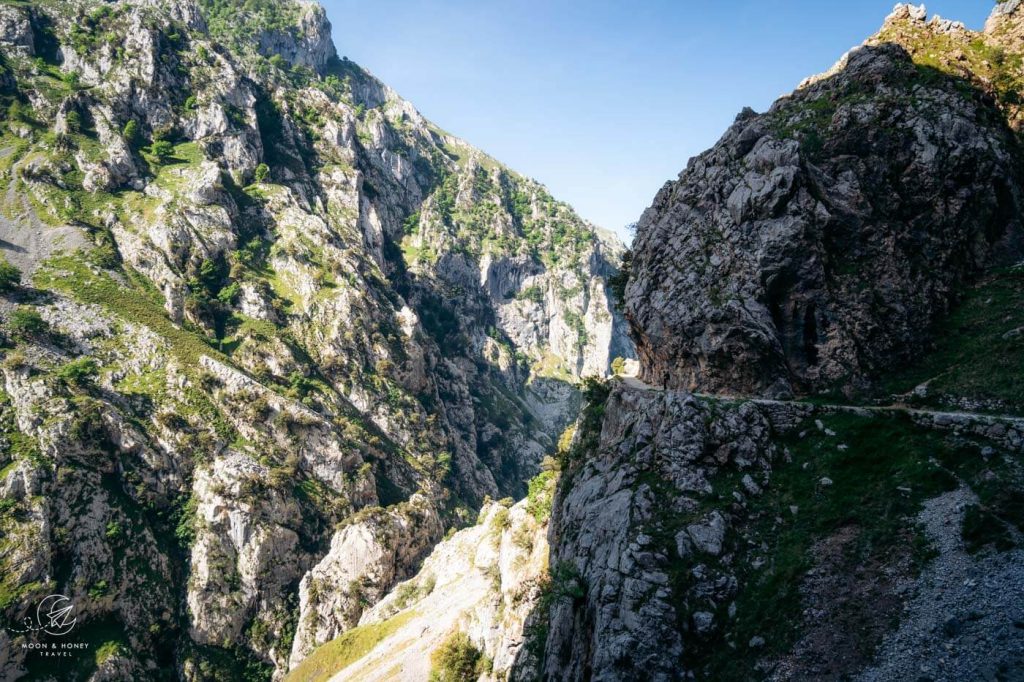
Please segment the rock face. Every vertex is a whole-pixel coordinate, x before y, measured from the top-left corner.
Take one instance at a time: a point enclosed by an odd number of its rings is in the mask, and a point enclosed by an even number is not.
[[[993,484],[1020,492],[1024,479],[1011,472],[1023,449],[1024,419],[966,415],[958,426],[893,408],[876,414],[859,408],[773,401],[700,398],[683,391],[646,389],[617,381],[608,396],[589,406],[591,432],[579,433],[580,449],[563,473],[550,524],[551,552],[549,596],[539,601],[510,679],[623,680],[731,679],[756,672],[778,680],[840,678],[869,667],[873,648],[892,638],[894,623],[906,609],[913,618],[922,601],[933,605],[945,596],[928,576],[916,579],[909,542],[922,530],[916,519],[891,509],[918,510],[934,495],[959,487],[957,477],[939,479],[941,466],[912,478],[905,466],[922,452],[964,455],[955,468],[976,491]],[[1004,584],[1024,580],[1024,569],[1006,570],[1015,555],[961,560],[955,570],[981,576],[989,565],[999,565]],[[890,653],[878,666],[909,670],[922,663],[919,658]],[[965,612],[981,604],[963,592],[952,607]],[[945,523],[945,533],[960,543],[961,525]],[[986,455],[993,467],[967,474]],[[979,657],[973,655],[960,671],[978,670]],[[861,514],[849,508],[851,498],[865,510]],[[864,435],[884,433],[874,445]],[[965,436],[978,444],[962,451]],[[866,460],[884,463],[874,472]],[[920,535],[923,548],[932,538]]]
[[[30,57],[34,55],[34,38],[29,16],[15,8],[7,6],[0,8],[0,43],[7,49],[11,50],[20,55]]]
[[[715,147],[692,160],[677,181],[665,185],[640,221],[627,293],[627,312],[637,340],[643,376],[648,382],[700,391],[783,396],[836,387],[855,388],[915,356],[929,340],[929,331],[960,291],[985,265],[1018,262],[1022,252],[1021,201],[1018,145],[996,102],[971,81],[914,63],[904,47],[879,39],[848,54],[830,73],[810,81],[762,115],[744,112]],[[905,7],[891,17],[882,35],[907,22],[933,34],[944,29]]]
[[[227,453],[216,461],[212,470],[198,472],[194,486],[199,531],[191,550],[190,583],[187,598],[192,618],[190,637],[200,644],[221,645],[240,641],[245,624],[255,616],[273,622],[285,614],[279,613],[261,613],[280,600],[282,593],[297,573],[299,535],[293,529],[298,526],[300,510],[297,504],[279,492],[258,500],[246,499],[246,487],[269,476],[269,469],[240,453]]]
[[[542,666],[544,676],[567,680],[686,679],[680,663],[690,625],[679,626],[688,616],[679,610],[682,603],[722,604],[734,596],[737,583],[730,573],[702,563],[721,554],[727,535],[728,519],[717,511],[702,519],[699,500],[711,490],[710,480],[719,470],[738,469],[764,480],[776,452],[768,419],[751,404],[713,418],[707,407],[684,392],[635,391],[621,385],[609,396],[597,445],[560,495],[552,519],[552,535],[559,540],[553,547],[551,562],[556,598],[547,615],[549,627]],[[693,557],[698,569],[684,597],[672,571],[681,559]],[[711,627],[710,610],[693,608],[692,626],[698,633]],[[518,679],[534,679],[536,668],[524,663],[517,671]],[[666,545],[661,539],[683,537]]]
[[[325,68],[331,60],[337,57],[325,11],[316,0],[302,0],[285,8],[294,15],[289,18],[292,25],[283,28],[269,28],[262,30],[257,39],[259,52],[269,58],[279,56],[290,64],[307,67],[317,71]],[[234,19],[243,22],[249,20],[245,16]]]
[[[376,604],[409,568],[417,565],[442,535],[442,526],[435,510],[423,496],[415,496],[403,508],[394,510],[368,510],[333,537],[330,552],[302,578],[299,591],[299,619],[290,664],[297,665],[319,644],[329,641],[356,625],[366,604]]]
[[[490,661],[489,680],[505,679],[524,644],[524,627],[546,584],[548,552],[546,520],[533,513],[527,500],[510,507],[503,503],[490,503],[482,509],[478,523],[439,543],[425,560],[417,576],[399,584],[390,595],[365,612],[350,637],[378,630],[387,633],[365,654],[344,668],[335,668],[336,678],[386,682],[390,680],[424,680],[430,678],[431,655],[451,633],[465,633],[478,651]],[[302,680],[325,664],[316,652],[287,679]]]
[[[1016,311],[1023,300],[1020,147],[1021,42],[1024,11],[1013,1],[999,4],[983,35],[912,6],[898,6],[877,36],[761,115],[746,109],[715,147],[692,160],[677,181],[665,185],[639,223],[626,290],[627,315],[639,350],[640,376],[613,382],[610,393],[592,392],[565,463],[550,525],[552,589],[535,610],[512,680],[875,679],[982,679],[1019,669],[1018,637],[976,582],[1016,586],[1024,577],[1014,562],[1024,526],[1011,509],[1024,490],[1019,468],[1024,420],[1008,407],[1001,416],[789,400],[799,393],[856,393],[927,354],[953,306],[987,282],[1002,283],[978,308],[1010,301],[992,320],[971,314],[955,362],[1021,380],[1024,369],[1016,359],[993,361],[988,345],[1019,359]],[[962,612],[986,620],[961,640]]]
[[[74,0],[0,5],[0,104],[7,113],[0,127],[0,242],[6,259],[21,270],[25,285],[0,292],[3,351],[0,450],[0,608],[6,623],[20,623],[48,593],[66,594],[84,624],[101,625],[109,644],[71,677],[100,679],[278,679],[313,649],[349,629],[398,582],[411,576],[448,529],[465,526],[486,500],[522,494],[579,407],[581,378],[606,375],[613,357],[634,354],[606,286],[624,249],[545,190],[427,121],[407,102],[355,64],[337,57],[323,7],[306,0],[270,2]],[[26,636],[3,634],[0,679],[65,674],[22,648]]]

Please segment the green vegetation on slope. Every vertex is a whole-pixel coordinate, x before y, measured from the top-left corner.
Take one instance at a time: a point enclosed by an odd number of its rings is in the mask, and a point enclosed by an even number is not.
[[[374,647],[397,630],[416,614],[416,609],[408,609],[383,622],[360,626],[346,632],[342,635],[318,648],[287,675],[286,682],[323,682],[369,653]]]
[[[101,306],[122,318],[146,326],[169,342],[172,351],[186,369],[199,367],[199,359],[203,356],[225,360],[223,356],[198,335],[175,325],[165,314],[161,304],[137,289],[125,288],[107,274],[100,271],[94,271],[82,258],[73,256],[59,256],[49,260],[35,276],[36,284],[43,288],[64,293],[80,301]]]
[[[1001,45],[995,44],[990,36],[980,35],[967,39],[959,34],[937,31],[925,24],[917,22],[899,22],[885,26],[876,38],[879,43],[890,42],[898,44],[908,51],[916,65],[960,78],[969,73],[976,84],[991,91],[1002,105],[1012,110],[1022,103],[1021,94],[1024,89],[1022,75],[1023,55],[1008,52]]]
[[[491,662],[474,644],[466,634],[461,632],[452,632],[431,655],[431,663],[430,682],[474,682],[483,674],[490,672]]]
[[[298,5],[293,2],[283,2],[279,0],[200,0],[199,4],[202,9],[212,36],[232,42],[245,39],[261,31],[298,31]]]
[[[8,292],[15,288],[20,281],[21,273],[18,269],[9,263],[5,256],[0,255],[0,293]]]
[[[993,411],[1024,414],[1024,266],[991,272],[977,285],[966,292],[963,298],[936,328],[934,349],[923,356],[917,364],[886,378],[880,392],[885,395],[910,393],[917,385],[928,384],[924,396],[914,396],[908,399],[917,404],[948,407],[957,406],[958,399],[966,399]]]
[[[546,456],[541,465],[542,471],[528,483],[527,510],[538,522],[546,523],[551,515],[559,474],[559,463],[553,458]]]
[[[806,597],[801,590],[811,568],[820,567],[822,546],[835,541],[841,548],[844,568],[864,572],[872,584],[884,577],[870,573],[875,565],[903,566],[909,571],[918,570],[929,556],[929,544],[915,520],[925,501],[966,483],[981,498],[976,521],[963,532],[975,548],[1008,541],[1007,525],[1024,528],[1024,483],[1014,461],[997,455],[983,456],[981,445],[965,439],[954,439],[917,425],[905,416],[841,414],[822,416],[823,430],[810,420],[780,443],[789,450],[793,461],[776,463],[770,484],[762,495],[748,498],[749,510],[738,531],[747,538],[723,554],[736,551],[740,591],[736,599],[736,619],[730,620],[724,603],[715,615],[717,622],[730,623],[724,631],[692,650],[689,662],[708,679],[757,679],[756,662],[766,656],[787,654],[802,633]],[[864,658],[870,655],[885,630],[871,620],[897,614],[870,613],[875,604],[840,605],[838,618],[864,625],[843,643]],[[689,517],[666,517],[655,533],[671,547],[675,534],[709,509],[727,507],[739,486],[740,472],[725,472],[713,481],[715,493],[705,500],[702,510]],[[693,563],[690,559],[678,562],[673,575],[677,589],[685,589]],[[764,637],[764,649],[746,646],[753,637]],[[699,558],[714,569],[719,559]]]

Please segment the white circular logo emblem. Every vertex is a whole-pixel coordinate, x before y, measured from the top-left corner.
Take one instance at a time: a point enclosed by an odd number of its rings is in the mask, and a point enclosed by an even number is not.
[[[68,597],[54,593],[44,598],[37,607],[37,622],[40,629],[53,636],[62,636],[68,634],[74,627],[77,621],[74,611],[74,604]]]

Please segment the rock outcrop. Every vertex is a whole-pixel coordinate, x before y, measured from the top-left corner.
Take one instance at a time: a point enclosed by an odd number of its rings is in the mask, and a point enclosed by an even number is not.
[[[1024,295],[1020,113],[1021,3],[999,3],[983,34],[901,4],[877,35],[761,115],[745,109],[722,139],[661,190],[638,224],[625,300],[639,355],[639,376],[613,382],[609,394],[594,389],[565,462],[550,524],[552,591],[538,605],[511,680],[886,679],[912,675],[945,680],[1011,675],[1024,637],[991,607],[992,585],[1019,585],[1024,572],[1014,566],[1024,526],[1014,509],[1024,490],[1020,467],[1024,430],[1018,389],[996,389],[999,400],[972,402],[980,384],[1022,381],[1016,330]],[[857,400],[883,379],[897,379],[908,392],[872,408]],[[954,318],[960,347],[942,346],[936,374],[917,374]],[[943,405],[910,408],[946,376]],[[795,395],[828,393],[829,400],[794,401]],[[965,612],[978,619],[963,638]],[[1001,414],[974,414],[980,404]]]
[[[900,408],[881,410],[774,401],[700,398],[683,391],[649,389],[617,381],[608,396],[589,406],[591,432],[582,432],[556,497],[551,522],[550,587],[532,615],[523,648],[512,671],[512,680],[729,679],[756,672],[780,680],[849,675],[871,666],[873,647],[880,646],[904,610],[915,619],[921,603],[940,601],[929,578],[916,579],[913,563],[927,561],[928,538],[909,511],[919,511],[928,500],[962,486],[983,492],[999,520],[1013,517],[992,495],[1017,495],[1024,484],[1014,467],[1024,449],[1024,418],[906,413]],[[997,564],[1006,583],[1024,581],[1024,571],[1007,569],[1009,558],[962,558],[954,570],[973,576]],[[944,532],[958,543],[977,531],[959,523]],[[950,607],[968,613],[974,604],[965,590]],[[907,668],[915,659],[878,661],[882,668]],[[972,662],[956,669],[968,670],[986,657],[962,652]],[[916,472],[923,452],[938,458]],[[1005,662],[1014,659],[989,646],[989,654]]]
[[[712,491],[711,480],[721,470],[743,471],[765,484],[778,448],[770,441],[771,423],[759,409],[749,404],[717,414],[685,392],[636,391],[619,384],[604,405],[605,416],[595,446],[560,494],[552,518],[552,536],[559,539],[552,549],[551,567],[557,596],[546,615],[549,625],[541,671],[565,680],[683,679],[684,640],[695,630],[711,628],[711,612],[734,597],[738,585],[731,573],[702,563],[719,555],[727,538],[728,519],[716,510],[705,516],[700,500]],[[681,561],[694,559],[693,584],[682,588],[675,570]],[[525,664],[517,671],[522,679],[532,679],[535,671]],[[692,624],[688,622],[683,603],[693,610]]]
[[[880,38],[852,51],[831,72],[810,81],[760,115],[745,110],[715,147],[692,160],[677,181],[666,184],[640,221],[626,298],[646,381],[698,391],[786,396],[837,388],[853,391],[925,350],[934,327],[961,291],[985,266],[1018,262],[1022,253],[1020,150],[997,102],[974,80],[915,62],[902,45],[885,40],[900,25],[909,23],[931,33],[949,30],[904,7],[889,18]]]
[[[300,584],[298,623],[290,661],[292,667],[299,664],[317,645],[331,640],[358,624],[365,608],[378,602],[413,567],[417,565],[442,536],[442,523],[427,498],[415,496],[407,503],[393,510],[369,509],[350,521],[348,526],[335,534],[328,554],[312,569],[304,575]]]
[[[358,627],[337,641],[338,646],[367,632],[385,632],[370,650],[343,668],[328,669],[343,679],[380,680],[423,680],[431,675],[431,655],[452,633],[464,633],[491,665],[486,679],[504,679],[521,653],[527,621],[548,586],[547,569],[548,554],[546,518],[540,516],[529,499],[509,507],[507,502],[486,504],[476,525],[458,532],[435,547],[416,576],[397,585],[392,593],[362,614]],[[297,667],[288,679],[301,680],[328,664],[333,643],[310,655],[308,661]]]

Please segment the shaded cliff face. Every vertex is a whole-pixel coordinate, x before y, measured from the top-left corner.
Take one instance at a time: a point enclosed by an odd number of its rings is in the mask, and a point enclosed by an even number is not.
[[[891,17],[879,37],[846,56],[831,72],[810,81],[762,115],[744,112],[715,147],[692,160],[678,180],[664,186],[640,221],[626,299],[645,378],[652,383],[702,391],[780,396],[834,389],[852,390],[917,356],[938,331],[933,328],[963,287],[989,264],[1017,262],[1021,257],[1020,152],[997,95],[967,73],[967,56],[947,72],[940,63],[915,62],[904,47],[886,41],[907,33],[944,36],[944,25],[926,24],[904,8]],[[920,49],[931,55],[937,50],[933,41]]]
[[[64,593],[75,603],[83,634],[99,654],[56,665],[27,653],[17,630],[0,628],[0,678],[52,673],[63,679],[231,679],[280,677],[316,646],[344,632],[426,556],[448,528],[466,525],[487,496],[519,495],[578,407],[578,379],[605,373],[613,356],[632,353],[604,286],[622,250],[539,186],[439,129],[371,75],[336,54],[323,9],[314,2],[135,1],[0,3],[0,180],[0,248],[22,277],[5,277],[0,305],[4,333],[0,464],[1,604],[5,625],[24,621],[45,594]]]

